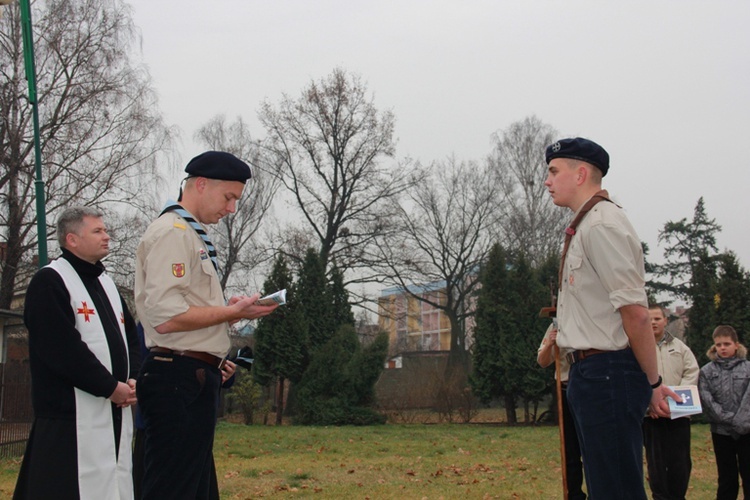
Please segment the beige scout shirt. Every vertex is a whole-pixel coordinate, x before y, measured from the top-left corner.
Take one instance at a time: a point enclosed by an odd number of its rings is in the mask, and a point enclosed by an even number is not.
[[[225,323],[193,331],[158,334],[153,328],[187,311],[190,306],[225,306],[223,291],[204,242],[191,226],[173,211],[161,216],[150,225],[142,238],[136,253],[135,301],[139,318],[144,328],[147,347],[157,346],[177,350],[189,350],[205,352],[224,358],[230,348],[229,325]]]
[[[662,375],[664,383],[669,386],[688,385],[698,385],[700,369],[696,359],[689,347],[680,340],[672,336],[666,332],[664,336],[656,345],[658,373]]]
[[[637,304],[647,307],[644,264],[641,243],[634,229],[621,209],[613,203],[604,201],[599,203],[584,217],[571,241],[563,271],[561,292],[558,300],[557,315],[559,328],[557,342],[561,349],[597,349],[610,351],[623,349],[628,346],[628,339],[624,330],[619,310],[622,306]]]

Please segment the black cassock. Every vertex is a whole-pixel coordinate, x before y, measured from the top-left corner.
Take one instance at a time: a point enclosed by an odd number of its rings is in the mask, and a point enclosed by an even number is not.
[[[100,262],[95,265],[80,259],[63,249],[63,257],[79,277],[93,304],[86,304],[74,311],[70,293],[61,274],[49,267],[37,271],[27,290],[24,312],[24,320],[29,332],[29,354],[32,379],[32,400],[34,411],[34,421],[16,486],[14,499],[79,499],[79,476],[96,478],[98,463],[89,471],[79,470],[79,446],[103,447],[101,442],[80,441],[77,428],[81,423],[81,417],[76,410],[76,400],[83,397],[105,403],[104,416],[111,418],[112,442],[103,444],[115,451],[103,461],[116,463],[120,448],[129,452],[131,443],[122,441],[123,411],[130,412],[130,408],[120,409],[105,399],[114,392],[118,382],[136,378],[140,358],[134,321],[121,297],[122,315],[118,318],[99,277],[105,269]],[[76,327],[76,318],[87,314],[90,320],[97,316],[103,329],[106,342],[101,344],[100,349],[108,350],[111,373],[89,347]],[[116,485],[112,485],[112,498],[119,498]],[[124,326],[128,347],[123,340],[121,322]]]

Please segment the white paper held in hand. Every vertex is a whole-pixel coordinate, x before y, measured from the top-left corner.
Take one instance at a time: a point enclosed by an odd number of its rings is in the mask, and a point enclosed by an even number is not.
[[[703,413],[699,395],[698,387],[694,385],[687,385],[685,386],[671,386],[669,387],[683,399],[679,402],[670,397],[667,398],[669,405],[672,419]]]
[[[282,289],[274,293],[260,298],[255,304],[262,305],[270,305],[277,304],[282,305],[286,304],[286,289]]]

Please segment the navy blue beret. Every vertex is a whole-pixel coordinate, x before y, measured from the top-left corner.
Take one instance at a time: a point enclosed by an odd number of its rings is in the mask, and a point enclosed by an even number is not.
[[[185,171],[192,177],[203,177],[213,179],[231,181],[238,181],[244,183],[251,177],[251,172],[250,168],[246,163],[230,153],[217,151],[207,151],[193,158],[186,166]]]
[[[591,140],[580,138],[574,138],[562,139],[548,146],[545,153],[547,165],[553,158],[568,158],[583,161],[595,166],[601,171],[603,176],[607,174],[609,167],[609,154],[599,145]]]

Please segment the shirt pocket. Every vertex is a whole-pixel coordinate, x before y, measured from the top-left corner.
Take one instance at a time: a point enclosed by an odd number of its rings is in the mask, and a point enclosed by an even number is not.
[[[201,265],[202,275],[200,281],[200,293],[201,295],[210,299],[214,299],[214,288],[212,285],[213,280],[218,280],[218,275],[212,261],[209,257],[208,259],[201,260]]]
[[[574,295],[578,296],[581,288],[581,281],[583,278],[582,271],[584,258],[582,254],[574,253],[570,253],[566,256],[567,278],[567,282],[568,288]]]

